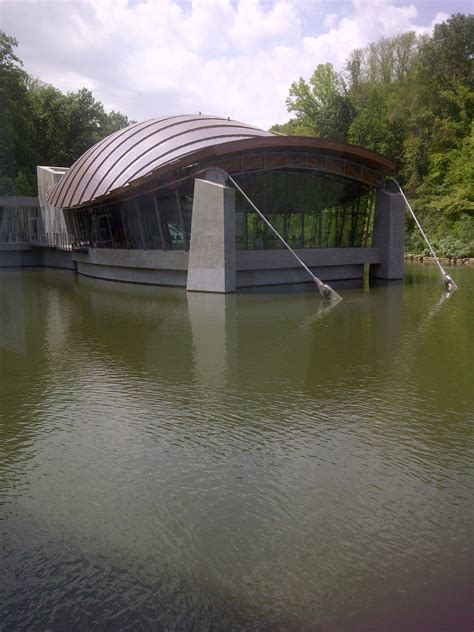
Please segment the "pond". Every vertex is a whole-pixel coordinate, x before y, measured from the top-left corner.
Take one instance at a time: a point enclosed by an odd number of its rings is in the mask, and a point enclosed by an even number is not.
[[[298,292],[282,289],[223,296],[98,281],[58,270],[0,270],[0,630],[308,630],[327,631],[472,630],[470,591],[472,584],[474,365],[474,270],[452,269],[460,289],[446,300],[436,267],[408,264],[404,284],[338,289],[345,300],[331,310],[314,289]]]

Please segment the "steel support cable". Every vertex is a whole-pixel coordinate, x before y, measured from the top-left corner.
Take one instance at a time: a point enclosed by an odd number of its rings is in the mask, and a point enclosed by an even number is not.
[[[434,259],[440,270],[446,290],[449,292],[457,289],[457,285],[453,280],[447,273],[442,266],[432,246],[412,208],[409,202],[404,193],[400,184],[396,179],[392,179],[398,188],[404,200],[406,205],[409,210],[429,249]]]
[[[283,244],[313,279],[316,284],[321,295],[325,298],[335,301],[339,301],[343,299],[333,288],[319,279],[309,268],[270,222],[257,207],[232,177],[228,173],[223,170],[215,168],[211,169],[220,172],[226,179],[230,181],[233,185],[241,194],[266,224],[270,228]]]

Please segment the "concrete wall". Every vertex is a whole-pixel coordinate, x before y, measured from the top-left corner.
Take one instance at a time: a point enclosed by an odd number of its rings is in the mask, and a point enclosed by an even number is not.
[[[373,237],[373,246],[378,248],[381,255],[380,263],[371,266],[370,273],[372,277],[381,279],[394,280],[403,278],[404,258],[405,203],[400,193],[386,189],[377,191],[376,198]]]
[[[62,177],[68,170],[69,168],[57,167],[37,166],[38,197],[39,203],[41,209],[38,228],[39,236],[50,234],[66,234],[67,232],[63,210],[49,205],[46,200],[46,195],[49,189],[59,182]]]
[[[51,248],[40,248],[41,260],[40,265],[45,267],[75,270],[76,266],[72,256],[72,252],[65,251],[61,251]]]
[[[236,288],[236,250],[235,235],[236,231],[235,204],[235,190],[217,182],[196,179],[194,192],[187,289],[191,291],[220,292],[233,292]]]
[[[188,260],[188,253],[183,251],[136,250],[92,248],[86,253],[73,253],[73,258],[76,264],[78,273],[86,276],[117,281],[182,287],[186,287]]]
[[[110,249],[91,249],[86,253],[72,253],[79,274],[102,279],[190,288],[188,266],[189,255],[184,251],[174,251]],[[234,266],[234,288],[254,286],[311,282],[311,278],[287,250],[269,250],[267,251],[237,251]],[[376,248],[355,248],[333,249],[310,249],[297,251],[299,255],[316,275],[327,281],[363,278],[364,264],[375,264],[381,261],[380,251]],[[207,283],[217,278],[211,274],[207,279]],[[218,279],[222,284],[225,280],[223,272]],[[224,293],[223,283],[218,291]],[[201,290],[198,291],[216,291],[215,289]],[[200,256],[206,255],[204,250]]]
[[[23,267],[40,266],[74,270],[75,266],[71,252],[58,251],[51,248],[41,248],[33,247],[27,243],[0,243],[0,268],[5,267]]]
[[[31,248],[28,243],[0,243],[0,268],[7,267],[15,267],[36,266],[41,265],[41,251]]]
[[[242,250],[237,251],[237,287],[249,287],[263,285],[288,284],[312,282],[311,278],[289,251],[285,249],[277,250],[246,251]],[[381,259],[380,251],[376,248],[328,248],[324,249],[299,249],[295,251],[316,276],[326,281],[356,279],[363,278],[364,264],[380,263]]]

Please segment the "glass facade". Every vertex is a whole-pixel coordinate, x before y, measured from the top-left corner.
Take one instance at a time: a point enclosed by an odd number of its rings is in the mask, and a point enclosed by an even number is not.
[[[294,248],[361,247],[370,245],[372,229],[374,201],[372,192],[364,186],[352,181],[333,178],[310,172],[284,171],[270,171],[244,174],[234,177],[238,184],[289,244]],[[282,243],[251,207],[241,194],[236,193],[237,232],[237,248],[246,250],[253,249],[275,249],[284,248]]]
[[[234,176],[240,186],[293,248],[361,247],[370,244],[373,219],[373,192],[356,182],[309,172],[284,170],[253,172]],[[107,205],[66,211],[66,221],[76,247],[125,248],[130,249],[189,250],[194,183],[191,179],[175,190],[168,189]],[[240,193],[236,192],[236,237],[238,249],[276,249],[285,247],[247,202]]]
[[[38,231],[38,207],[10,206],[0,206],[0,242],[28,242],[37,239]]]
[[[65,213],[68,230],[73,237],[75,247],[117,248],[155,250],[188,250],[191,224],[192,198],[186,195],[186,191],[167,191],[156,195],[145,195],[111,204],[82,209],[67,210]]]

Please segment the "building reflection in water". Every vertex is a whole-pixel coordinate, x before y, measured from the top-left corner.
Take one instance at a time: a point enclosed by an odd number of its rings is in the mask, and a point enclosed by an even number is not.
[[[2,271],[0,287],[0,349],[22,355],[26,354],[25,327],[25,316],[24,293],[21,273],[16,271]]]

